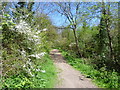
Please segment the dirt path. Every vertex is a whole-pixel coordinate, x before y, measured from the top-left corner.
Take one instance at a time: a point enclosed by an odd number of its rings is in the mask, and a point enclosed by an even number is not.
[[[97,88],[97,86],[96,86],[92,83],[90,79],[84,77],[80,72],[76,70],[68,64],[67,64],[61,54],[57,49],[53,49],[50,53],[51,56],[54,61],[54,63],[56,66],[58,70],[58,80],[57,84],[55,88]]]

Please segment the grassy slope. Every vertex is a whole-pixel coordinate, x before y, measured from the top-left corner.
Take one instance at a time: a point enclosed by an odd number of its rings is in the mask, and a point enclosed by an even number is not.
[[[39,72],[33,74],[36,76],[32,77],[26,77],[24,74],[20,73],[19,75],[15,75],[11,77],[4,79],[5,82],[3,84],[3,88],[6,88],[4,87],[9,88],[52,88],[54,87],[56,78],[57,78],[56,69],[54,65],[52,60],[51,59],[49,55],[45,55],[40,61],[44,61],[41,63],[42,62],[38,62],[41,70],[42,67],[42,70],[46,70],[45,71],[44,73],[39,71]]]
[[[45,88],[53,88],[56,82],[57,77],[56,68],[53,63],[53,61],[47,54],[47,56],[43,58],[48,61],[47,62],[47,63],[42,64],[43,69],[46,70],[46,74],[42,73],[41,75],[46,81],[47,79],[47,82]]]

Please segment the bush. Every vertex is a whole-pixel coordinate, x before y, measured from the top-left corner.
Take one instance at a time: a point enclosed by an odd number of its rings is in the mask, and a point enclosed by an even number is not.
[[[72,57],[68,52],[62,51],[62,54],[65,58],[67,62],[82,73],[86,75],[87,78],[92,78],[95,83],[100,87],[103,88],[120,88],[120,84],[119,86],[120,81],[120,79],[119,81],[120,76],[117,72],[113,71],[108,71],[107,72],[106,67],[102,67],[102,68],[98,70],[94,68],[94,67],[89,64],[85,64],[83,59]]]
[[[21,72],[20,74],[16,74],[11,76],[12,77],[7,78],[3,77],[3,84],[2,88],[53,88],[55,83],[56,75],[57,77],[55,70],[56,70],[54,65],[53,64],[52,60],[51,59],[48,55],[46,55],[40,60],[44,60],[44,61],[43,63],[39,63],[37,67],[39,68],[35,71],[34,72],[34,76],[32,77],[27,76],[26,73]]]
[[[2,29],[2,57],[2,74],[3,88],[37,88],[52,87],[54,81],[51,80],[55,75],[54,65],[53,65],[51,60],[50,57],[46,56],[47,55],[50,48],[46,46],[49,43],[43,42],[45,38],[46,37],[42,37],[46,31],[48,29],[39,30],[35,27],[31,27],[26,21],[22,19],[17,23],[13,23],[13,21],[11,20],[9,15],[4,15],[2,26],[1,31]],[[44,69],[45,67],[49,67],[45,70],[51,69],[49,73],[49,71],[46,72]],[[51,78],[49,77],[50,75],[51,77]],[[42,65],[43,64],[45,65]]]

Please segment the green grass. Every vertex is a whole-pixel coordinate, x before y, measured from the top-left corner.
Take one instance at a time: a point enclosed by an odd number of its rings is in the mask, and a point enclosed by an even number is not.
[[[52,60],[51,59],[49,55],[45,55],[38,63],[39,66],[37,67],[41,67],[39,68],[46,71],[44,73],[39,71],[40,72],[34,72],[34,75],[36,76],[32,77],[27,77],[25,74],[21,73],[18,75],[14,75],[8,78],[4,78],[3,76],[4,83],[3,84],[3,88],[53,88],[56,82],[57,75],[55,66],[54,65]],[[42,60],[42,64],[41,62]]]
[[[91,78],[92,80],[98,87],[103,88],[120,88],[120,84],[119,86],[120,81],[120,77],[117,72],[116,72],[112,71],[114,72],[109,72],[104,70],[104,67],[99,70],[94,69],[91,65],[87,64],[84,64],[84,60],[79,58],[71,57],[73,56],[69,55],[70,54],[64,51],[62,51],[62,54],[65,58],[68,63],[76,69],[78,70],[88,78]]]
[[[47,80],[47,82],[45,88],[53,88],[56,82],[57,77],[56,68],[53,63],[53,61],[48,55],[43,58],[48,62],[42,64],[43,70],[47,71],[45,72],[47,73],[42,73],[41,76],[43,78],[46,80]]]

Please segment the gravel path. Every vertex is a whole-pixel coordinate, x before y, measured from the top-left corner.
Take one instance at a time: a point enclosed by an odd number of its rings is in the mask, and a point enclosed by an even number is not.
[[[59,51],[60,50],[54,49],[50,52],[50,54],[51,56],[54,61],[54,63],[56,66],[58,70],[57,69],[58,73],[58,80],[56,85],[55,88],[97,88],[97,86],[96,86],[92,83],[90,79],[86,78],[85,77],[85,76],[80,73],[80,72],[76,70],[68,64],[67,64]]]

